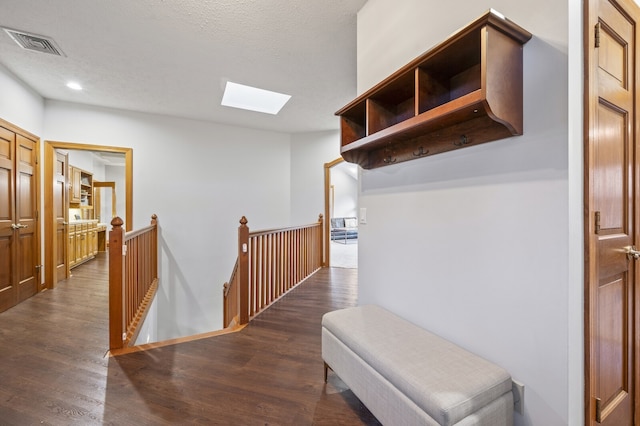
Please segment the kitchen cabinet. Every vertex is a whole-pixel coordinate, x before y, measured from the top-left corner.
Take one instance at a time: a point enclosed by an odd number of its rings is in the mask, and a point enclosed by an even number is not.
[[[94,259],[98,251],[97,241],[98,224],[98,220],[89,220],[85,221],[80,221],[72,222],[69,226],[69,244],[68,248],[70,268],[73,268],[89,260]]]
[[[70,173],[69,174],[71,181],[69,185],[69,200],[70,208],[93,209],[93,174],[74,166],[69,166]],[[91,213],[88,217],[94,217]]]

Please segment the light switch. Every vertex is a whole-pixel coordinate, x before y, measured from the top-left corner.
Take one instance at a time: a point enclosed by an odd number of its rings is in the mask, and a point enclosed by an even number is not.
[[[367,216],[366,218],[367,209],[365,208],[360,208],[359,221],[360,224],[366,224],[367,222]]]

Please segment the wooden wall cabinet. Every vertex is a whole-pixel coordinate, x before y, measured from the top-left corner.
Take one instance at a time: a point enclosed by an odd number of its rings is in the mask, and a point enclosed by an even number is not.
[[[414,60],[336,112],[341,122],[341,154],[345,160],[357,164],[366,169],[371,169],[495,140],[523,134],[523,104],[523,46],[531,37],[530,33],[491,10],[443,42]]]
[[[70,172],[69,174],[71,181],[69,191],[69,202],[73,204],[79,204],[81,197],[81,187],[80,183],[81,179],[81,169],[71,166],[69,168]]]
[[[69,166],[71,181],[69,191],[69,202],[71,208],[84,208],[93,209],[93,174],[73,166]]]

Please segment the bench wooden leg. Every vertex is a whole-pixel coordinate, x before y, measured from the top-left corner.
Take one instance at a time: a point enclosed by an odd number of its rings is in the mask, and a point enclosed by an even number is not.
[[[324,382],[327,383],[328,372],[329,366],[325,361],[324,363]]]

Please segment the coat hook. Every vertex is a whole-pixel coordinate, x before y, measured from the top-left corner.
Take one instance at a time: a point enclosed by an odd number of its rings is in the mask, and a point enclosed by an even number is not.
[[[415,150],[413,153],[414,156],[418,157],[423,156],[429,153],[429,150],[426,150],[426,152],[422,146],[419,146],[417,153]]]
[[[466,135],[461,135],[459,141],[453,143],[457,146],[462,146],[470,143]]]

